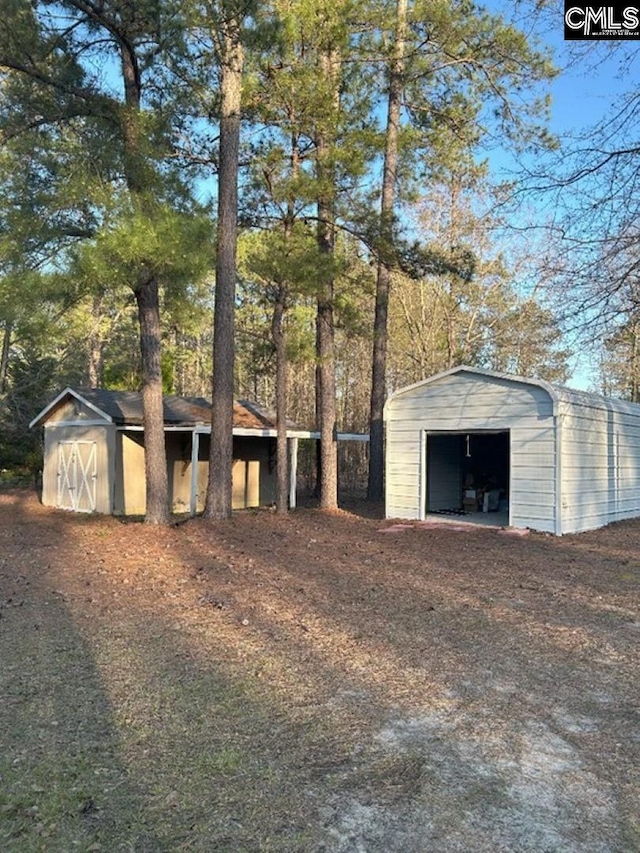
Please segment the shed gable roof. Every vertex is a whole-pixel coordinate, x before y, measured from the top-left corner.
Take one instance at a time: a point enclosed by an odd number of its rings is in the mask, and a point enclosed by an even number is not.
[[[111,417],[114,423],[121,425],[140,425],[143,421],[142,392],[124,391],[113,391],[101,389],[81,389],[76,390],[82,399],[87,400]],[[163,401],[163,409],[164,423],[173,425],[204,422],[210,419],[210,406],[204,398],[189,398],[170,396],[164,396]]]
[[[107,422],[123,426],[138,426],[143,424],[142,393],[137,391],[115,391],[102,389],[68,388],[62,392],[34,418],[30,425],[32,427],[45,423],[59,407],[70,399],[74,399],[88,406]],[[171,426],[194,426],[200,424],[209,424],[211,419],[211,404],[203,397],[184,397],[165,395],[163,399],[164,423]],[[234,428],[263,430],[276,428],[276,419],[272,413],[254,403],[244,400],[234,402],[233,423]]]

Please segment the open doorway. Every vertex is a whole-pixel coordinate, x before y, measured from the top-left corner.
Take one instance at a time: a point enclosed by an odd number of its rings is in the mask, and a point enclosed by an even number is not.
[[[510,431],[482,431],[484,432],[427,433],[427,444],[426,513],[447,516],[477,516],[476,520],[492,524],[507,525],[509,520],[510,470]]]

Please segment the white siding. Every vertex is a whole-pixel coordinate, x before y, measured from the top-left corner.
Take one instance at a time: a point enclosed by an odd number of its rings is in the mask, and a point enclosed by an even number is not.
[[[560,406],[562,437],[562,533],[570,533],[596,528],[615,521],[640,515],[640,406],[636,415],[630,405],[596,398],[593,403],[565,401]]]
[[[555,501],[556,488],[555,435],[552,397],[543,387],[463,370],[458,373],[451,373],[400,392],[388,402],[386,412],[386,516],[413,520],[423,517],[421,478],[421,432],[428,431],[470,432],[488,430],[511,431],[511,478],[510,491],[511,521],[514,526],[554,532],[556,524]]]

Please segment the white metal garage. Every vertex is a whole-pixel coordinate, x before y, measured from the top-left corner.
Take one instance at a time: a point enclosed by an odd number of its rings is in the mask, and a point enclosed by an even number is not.
[[[427,513],[462,513],[467,509],[502,511],[509,525],[561,534],[596,528],[620,519],[640,516],[640,405],[553,386],[549,383],[461,366],[396,392],[387,402],[385,412],[386,434],[386,515],[391,518],[424,519]]]

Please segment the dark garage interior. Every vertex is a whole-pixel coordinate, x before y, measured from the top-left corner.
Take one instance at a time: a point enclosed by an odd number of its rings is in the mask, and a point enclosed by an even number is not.
[[[510,438],[508,430],[499,432],[427,433],[427,512],[459,515],[477,512],[508,512],[508,505],[510,485]]]

